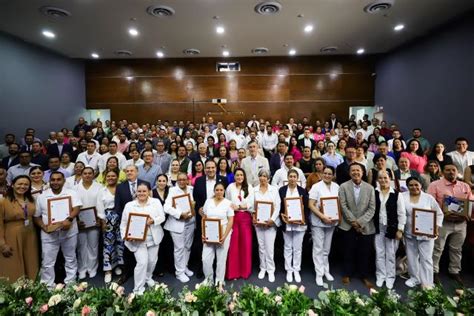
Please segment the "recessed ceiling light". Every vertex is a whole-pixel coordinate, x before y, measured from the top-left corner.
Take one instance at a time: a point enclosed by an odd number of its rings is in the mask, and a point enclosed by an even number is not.
[[[360,48],[357,50],[357,54],[359,54],[359,55],[364,53],[366,51],[362,48]]]
[[[139,35],[139,34],[138,30],[134,28],[130,28],[128,31],[131,36],[135,36],[134,37]]]
[[[100,57],[99,54],[95,53],[91,53],[91,57],[95,59],[98,59]]]
[[[226,50],[225,49],[222,53],[222,54],[224,57],[228,57],[230,54],[230,52]]]
[[[220,26],[216,27],[216,33],[221,34],[222,34],[226,31],[225,30],[223,26]]]
[[[128,76],[125,78],[129,81],[133,80],[135,78],[132,76]]]
[[[48,30],[44,30],[42,33],[45,37],[50,38],[54,38],[57,36],[54,33]]]
[[[163,58],[164,57],[164,53],[162,51],[158,51],[157,50],[156,55],[158,58]]]
[[[309,33],[313,31],[313,25],[306,25],[304,29],[304,32]]]
[[[289,49],[289,55],[293,56],[294,55],[296,54],[296,50],[295,49],[291,49],[290,51]]]
[[[405,26],[403,24],[399,24],[395,26],[394,29],[395,31],[399,31],[403,30]]]

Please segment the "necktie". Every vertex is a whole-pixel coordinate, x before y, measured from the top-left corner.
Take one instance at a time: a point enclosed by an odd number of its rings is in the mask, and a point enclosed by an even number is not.
[[[131,185],[131,194],[134,200],[136,197],[136,187],[135,189],[136,182],[132,182]]]

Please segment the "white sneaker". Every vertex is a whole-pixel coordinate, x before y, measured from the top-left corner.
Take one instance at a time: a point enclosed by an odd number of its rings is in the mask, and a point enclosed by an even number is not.
[[[293,273],[290,271],[288,271],[286,277],[286,281],[289,283],[293,282]]]
[[[179,274],[181,275],[177,275],[176,277],[180,282],[185,283],[189,282],[190,280],[190,278],[185,274]]]
[[[113,273],[109,272],[105,274],[104,281],[106,283],[110,283],[112,280],[112,274]]]
[[[116,267],[114,271],[117,276],[120,276],[122,273],[122,269],[120,267]]]
[[[186,276],[190,277],[194,275],[194,272],[190,270],[186,267],[185,272]]]
[[[328,282],[329,281],[331,282],[334,281],[334,277],[328,272],[326,272],[325,275],[324,275]]]
[[[406,281],[405,280],[405,285],[411,288],[415,287],[415,286],[419,285],[419,284],[418,280],[414,278],[411,278]]]
[[[316,276],[316,284],[321,287],[324,285],[323,278],[322,276]]]
[[[146,283],[148,286],[148,287],[152,288],[151,287],[155,286],[155,281],[153,279],[149,279],[151,280],[146,281]]]
[[[260,270],[259,274],[258,275],[258,279],[264,279],[266,271],[264,270]]]
[[[301,281],[301,277],[299,272],[298,271],[294,271],[294,278],[296,283],[300,283]]]
[[[273,272],[268,272],[268,281],[271,283],[275,282],[275,276]]]
[[[376,286],[380,288],[383,286],[385,280],[381,279],[377,279],[376,282]]]
[[[386,284],[387,289],[393,289],[394,284],[395,280],[388,280],[387,279]]]
[[[78,276],[79,281],[80,280],[85,279],[87,275],[86,276],[86,272],[80,272]]]

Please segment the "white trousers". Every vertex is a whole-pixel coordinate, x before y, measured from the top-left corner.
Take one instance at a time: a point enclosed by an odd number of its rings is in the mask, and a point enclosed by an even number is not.
[[[398,248],[399,241],[395,239],[390,239],[385,237],[386,229],[386,225],[379,224],[380,233],[375,235],[374,241],[375,245],[376,259],[376,279],[384,281],[388,283],[391,281],[392,285],[395,280],[396,276],[396,252]]]
[[[284,243],[285,270],[288,272],[299,272],[301,268],[302,250],[302,245],[305,231],[283,231]]]
[[[203,243],[203,250],[202,254],[203,272],[205,277],[208,281],[212,281],[214,278],[214,272],[213,267],[214,259],[217,258],[216,267],[216,275],[215,279],[216,283],[219,282],[224,282],[226,267],[227,257],[232,233],[230,232],[222,245],[210,244]],[[225,231],[225,228],[222,230]]]
[[[276,227],[270,227],[266,228],[255,226],[256,233],[258,244],[259,255],[260,263],[260,269],[269,273],[275,273],[274,252],[274,247],[277,230]]]
[[[408,265],[408,270],[411,277],[416,279],[422,286],[426,286],[430,287],[433,286],[433,255],[434,241],[433,239],[427,240],[418,240],[415,238],[405,238],[407,259]]]
[[[315,268],[316,275],[322,277],[326,273],[330,273],[328,257],[331,249],[332,239],[335,228],[335,226],[329,227],[323,227],[313,226],[311,227],[313,246],[312,251],[312,255]]]
[[[189,259],[194,236],[195,224],[194,222],[186,223],[183,233],[170,232],[173,241],[174,247],[174,261],[176,273],[176,276],[183,275],[187,267]]]
[[[97,273],[98,265],[98,259],[99,237],[99,229],[95,228],[91,228],[86,230],[80,231],[78,235],[78,270],[79,274],[85,274],[86,272],[90,275],[94,275]]]
[[[66,274],[65,281],[66,284],[76,281],[77,267],[76,249],[77,245],[77,235],[66,238],[60,238],[59,236],[53,240],[46,240],[42,239],[42,258],[41,277],[41,281],[49,287],[54,287],[55,273],[54,267],[59,250],[60,248],[62,252],[65,260],[65,270]],[[55,232],[54,234],[59,234],[59,232]]]
[[[134,287],[133,292],[140,294],[144,292],[145,288],[145,283],[152,280],[152,275],[156,265],[158,258],[159,245],[147,246],[146,242],[142,242],[138,249],[134,253],[136,261],[136,265],[134,271]]]

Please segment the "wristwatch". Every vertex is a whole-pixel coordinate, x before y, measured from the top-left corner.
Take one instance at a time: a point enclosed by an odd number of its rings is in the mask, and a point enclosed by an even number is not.
[[[66,220],[69,220],[67,221],[72,222],[74,218],[70,217],[67,217]]]

